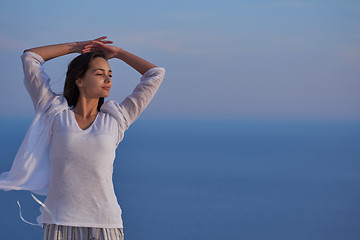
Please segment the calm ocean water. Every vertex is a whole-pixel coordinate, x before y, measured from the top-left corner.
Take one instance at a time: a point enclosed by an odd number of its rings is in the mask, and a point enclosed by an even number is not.
[[[119,202],[122,208],[126,239],[137,240],[153,239],[162,240],[216,240],[220,239],[239,240],[356,240],[360,239],[360,122],[324,122],[199,120],[157,120],[139,119],[127,132],[124,140],[119,146],[115,162],[113,179]],[[20,200],[25,218],[34,222],[39,213],[39,205],[32,200],[30,193],[13,191],[6,192],[0,191],[0,224],[2,232],[0,239],[42,239],[42,228],[28,225],[20,221],[16,200]],[[30,120],[1,120],[0,172],[10,169],[12,161],[30,123]]]

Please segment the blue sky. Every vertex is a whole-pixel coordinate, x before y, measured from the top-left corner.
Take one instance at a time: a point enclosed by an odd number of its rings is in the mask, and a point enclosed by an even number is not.
[[[3,79],[0,97],[1,116],[33,116],[32,105],[22,83],[23,76],[21,68],[20,56],[23,49],[42,45],[90,39],[105,34],[119,46],[166,68],[167,72],[164,82],[155,98],[143,115],[149,117],[196,118],[200,117],[221,118],[302,119],[335,119],[360,120],[360,1],[294,1],[117,1],[9,1],[5,0],[0,10],[0,67]],[[120,61],[110,60],[114,72],[112,93],[109,98],[121,101],[136,85],[139,75]],[[61,92],[67,64],[76,54],[46,62],[46,69],[51,78],[54,91]]]

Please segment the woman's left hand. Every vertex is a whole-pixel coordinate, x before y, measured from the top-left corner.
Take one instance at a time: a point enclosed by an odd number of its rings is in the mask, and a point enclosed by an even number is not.
[[[85,41],[77,42],[76,43],[71,50],[72,52],[76,52],[81,54],[84,53],[85,53],[85,48],[90,45],[94,42],[100,42],[104,44],[112,44],[113,42],[108,40],[104,40],[108,37],[104,36],[102,37],[100,37],[93,40],[89,40]]]
[[[88,45],[87,44],[84,48],[82,52],[84,53],[92,51],[96,51],[99,50],[105,53],[107,59],[110,59],[116,57],[117,55],[122,49],[113,45],[108,45],[101,41],[93,40],[95,41],[91,41]]]

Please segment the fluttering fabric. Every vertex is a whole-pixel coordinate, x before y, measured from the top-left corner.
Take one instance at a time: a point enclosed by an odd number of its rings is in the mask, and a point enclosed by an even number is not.
[[[40,195],[47,195],[49,182],[50,182],[50,171],[51,169],[50,164],[49,147],[51,135],[51,128],[54,117],[60,111],[68,108],[67,103],[61,96],[54,98],[52,102],[50,102],[46,114],[36,113],[35,117],[29,128],[23,141],[16,155],[11,168],[10,171],[2,173],[0,176],[0,189],[7,191],[12,190],[27,190]]]

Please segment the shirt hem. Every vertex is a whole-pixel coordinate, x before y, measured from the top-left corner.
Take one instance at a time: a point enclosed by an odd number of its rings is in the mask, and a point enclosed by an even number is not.
[[[100,224],[84,223],[80,223],[62,222],[44,222],[41,224],[53,224],[66,226],[81,227],[101,228],[123,228],[123,224]]]

